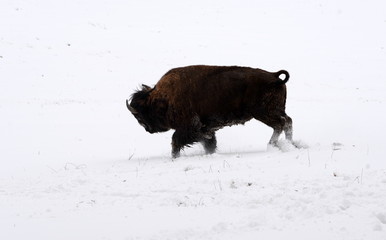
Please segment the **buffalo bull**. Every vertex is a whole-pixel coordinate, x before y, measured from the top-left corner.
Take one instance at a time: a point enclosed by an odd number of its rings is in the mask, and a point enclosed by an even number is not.
[[[279,136],[284,129],[286,139],[292,142],[292,119],[285,113],[286,95],[286,88],[285,84],[289,78],[288,71],[269,72],[255,68],[232,66],[204,66],[200,65],[177,68],[171,70],[164,75],[153,88],[145,85],[133,94],[130,102],[126,100],[127,107],[141,125],[150,133],[164,132],[175,128],[172,138],[172,158],[180,156],[180,150],[196,142],[202,143],[207,154],[214,153],[216,149],[216,141],[215,132],[223,127],[238,124],[243,124],[253,118],[260,121],[273,128],[273,134],[268,144],[277,146]],[[278,77],[285,75],[284,80]]]

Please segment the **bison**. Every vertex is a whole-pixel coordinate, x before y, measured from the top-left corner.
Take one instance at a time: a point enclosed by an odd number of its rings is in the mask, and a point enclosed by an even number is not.
[[[150,133],[164,132],[175,128],[172,138],[172,158],[180,157],[180,149],[200,141],[203,145],[206,153],[210,154],[215,152],[217,145],[215,132],[223,127],[238,124],[243,124],[253,118],[273,128],[273,134],[269,142],[272,146],[277,146],[279,136],[284,129],[286,139],[292,143],[292,119],[285,113],[286,97],[286,83],[289,78],[289,73],[283,69],[277,72],[270,72],[256,68],[233,66],[211,66],[199,65],[170,69],[158,82],[153,88],[144,85],[131,96],[131,103],[126,99],[126,106],[145,130]],[[284,79],[279,78],[284,74]]]

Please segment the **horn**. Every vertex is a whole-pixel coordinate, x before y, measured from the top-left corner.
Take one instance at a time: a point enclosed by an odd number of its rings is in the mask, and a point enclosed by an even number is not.
[[[129,105],[129,101],[126,99],[126,105],[129,111],[133,114],[137,114],[138,113],[134,108]]]
[[[144,84],[142,84],[142,89],[148,91],[150,91],[152,88]]]

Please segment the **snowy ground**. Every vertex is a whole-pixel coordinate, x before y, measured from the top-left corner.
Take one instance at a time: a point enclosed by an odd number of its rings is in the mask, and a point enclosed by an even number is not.
[[[386,98],[386,4],[382,1],[160,1],[98,1],[1,0],[0,8],[0,239],[283,239],[386,239],[386,150],[385,146]],[[309,148],[293,149],[282,140],[281,150],[266,148],[272,130],[256,121],[218,131],[218,153],[207,157],[199,145],[186,150],[179,159],[172,161],[170,157],[171,132],[153,135],[147,134],[126,109],[124,101],[141,83],[154,84],[170,68],[192,64],[238,65],[257,67],[272,71],[287,69],[291,75],[288,85],[287,113],[294,119],[295,139]]]

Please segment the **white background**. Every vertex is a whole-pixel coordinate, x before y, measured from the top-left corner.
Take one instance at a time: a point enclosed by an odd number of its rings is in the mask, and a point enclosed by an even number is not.
[[[157,1],[95,1],[1,0],[0,8],[0,239],[7,239],[296,239],[386,239],[386,161],[385,157],[386,87],[386,4],[382,1]],[[282,140],[280,150],[266,148],[272,132],[270,128],[256,121],[218,131],[218,153],[207,157],[199,144],[185,150],[175,162],[170,157],[172,131],[153,135],[147,134],[125,107],[125,101],[142,83],[153,85],[171,68],[193,64],[237,65],[261,68],[270,71],[287,70],[292,75],[288,83],[287,114],[293,118],[295,139],[306,148],[294,149]]]

